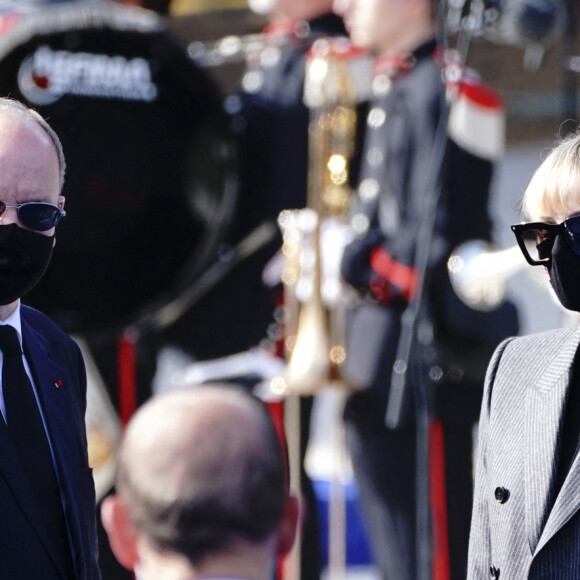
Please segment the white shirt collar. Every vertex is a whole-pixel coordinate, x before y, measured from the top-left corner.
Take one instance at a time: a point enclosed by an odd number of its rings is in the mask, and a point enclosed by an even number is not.
[[[9,325],[15,328],[18,334],[19,340],[22,347],[22,336],[21,317],[20,315],[21,305],[19,300],[16,308],[12,314],[4,321],[0,321],[0,325]]]

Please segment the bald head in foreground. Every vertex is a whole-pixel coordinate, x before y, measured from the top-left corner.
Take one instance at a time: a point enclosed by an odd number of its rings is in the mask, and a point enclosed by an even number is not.
[[[242,390],[226,386],[213,385],[175,391],[155,397],[140,408],[128,425],[119,453],[115,495],[106,498],[102,507],[102,519],[113,551],[122,565],[136,572],[138,580],[193,580],[199,578],[234,577],[249,580],[271,580],[278,558],[288,552],[293,543],[297,521],[298,508],[296,500],[287,496],[285,488],[285,468],[276,430],[263,404]]]

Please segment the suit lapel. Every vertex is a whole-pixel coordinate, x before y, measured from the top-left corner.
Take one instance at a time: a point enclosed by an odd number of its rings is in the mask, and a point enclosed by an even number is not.
[[[69,505],[71,495],[70,482],[73,481],[69,459],[69,454],[65,452],[70,446],[67,442],[75,441],[75,435],[70,429],[70,402],[66,392],[67,376],[66,370],[52,359],[50,345],[47,339],[33,328],[22,315],[23,347],[36,387],[49,436],[54,457],[57,468],[61,492],[66,499],[65,504]],[[48,538],[47,544],[50,548],[53,544],[52,538]],[[70,530],[71,518],[67,517]],[[41,530],[44,534],[44,525]]]
[[[541,549],[554,534],[564,526],[580,507],[580,457],[577,453],[559,494],[550,513],[539,543],[537,549]]]
[[[580,329],[576,329],[560,350],[558,355],[554,358],[533,388],[528,390],[527,407],[526,439],[529,451],[526,455],[526,476],[525,480],[526,498],[526,528],[532,553],[536,553],[579,507],[578,501],[562,506],[562,492],[554,504],[554,487],[557,465],[556,449],[558,436],[562,427],[563,411],[570,380],[570,369],[580,340]],[[577,457],[573,464],[576,471],[576,477],[580,479],[580,467]],[[566,480],[565,486],[571,494],[570,482]]]
[[[59,472],[60,479],[62,479],[63,471],[68,469],[68,453],[63,453],[63,449],[69,448],[71,442],[75,440],[75,434],[71,427],[71,413],[70,398],[66,390],[71,387],[66,370],[51,357],[51,347],[46,338],[38,333],[23,320],[22,324],[24,341],[24,349],[36,386]]]

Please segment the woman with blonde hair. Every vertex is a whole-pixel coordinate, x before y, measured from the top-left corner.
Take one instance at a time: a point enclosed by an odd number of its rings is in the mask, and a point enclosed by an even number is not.
[[[577,452],[580,429],[580,384],[578,348],[580,341],[580,328],[574,326],[506,340],[497,348],[488,369],[481,413],[476,476],[469,553],[468,580],[496,578],[523,579],[556,578],[560,580],[578,578],[580,573],[580,463]],[[580,133],[575,133],[559,142],[536,171],[524,195],[522,210],[531,222],[512,227],[525,258],[532,265],[544,266],[556,296],[565,308],[580,312]]]

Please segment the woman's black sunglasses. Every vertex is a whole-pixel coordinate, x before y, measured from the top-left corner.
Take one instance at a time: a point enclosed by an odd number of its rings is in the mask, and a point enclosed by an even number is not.
[[[16,208],[19,221],[28,228],[35,231],[45,231],[49,230],[57,225],[62,217],[66,215],[65,211],[54,205],[42,202],[30,202],[14,205],[7,204],[0,200],[0,216],[2,216],[6,210],[11,207]]]
[[[553,247],[556,236],[561,234],[571,247],[576,254],[580,255],[580,216],[574,216],[564,221],[560,224],[550,224],[538,222],[514,225],[511,228],[515,235],[520,248],[526,260],[532,265],[545,265],[550,261]]]

